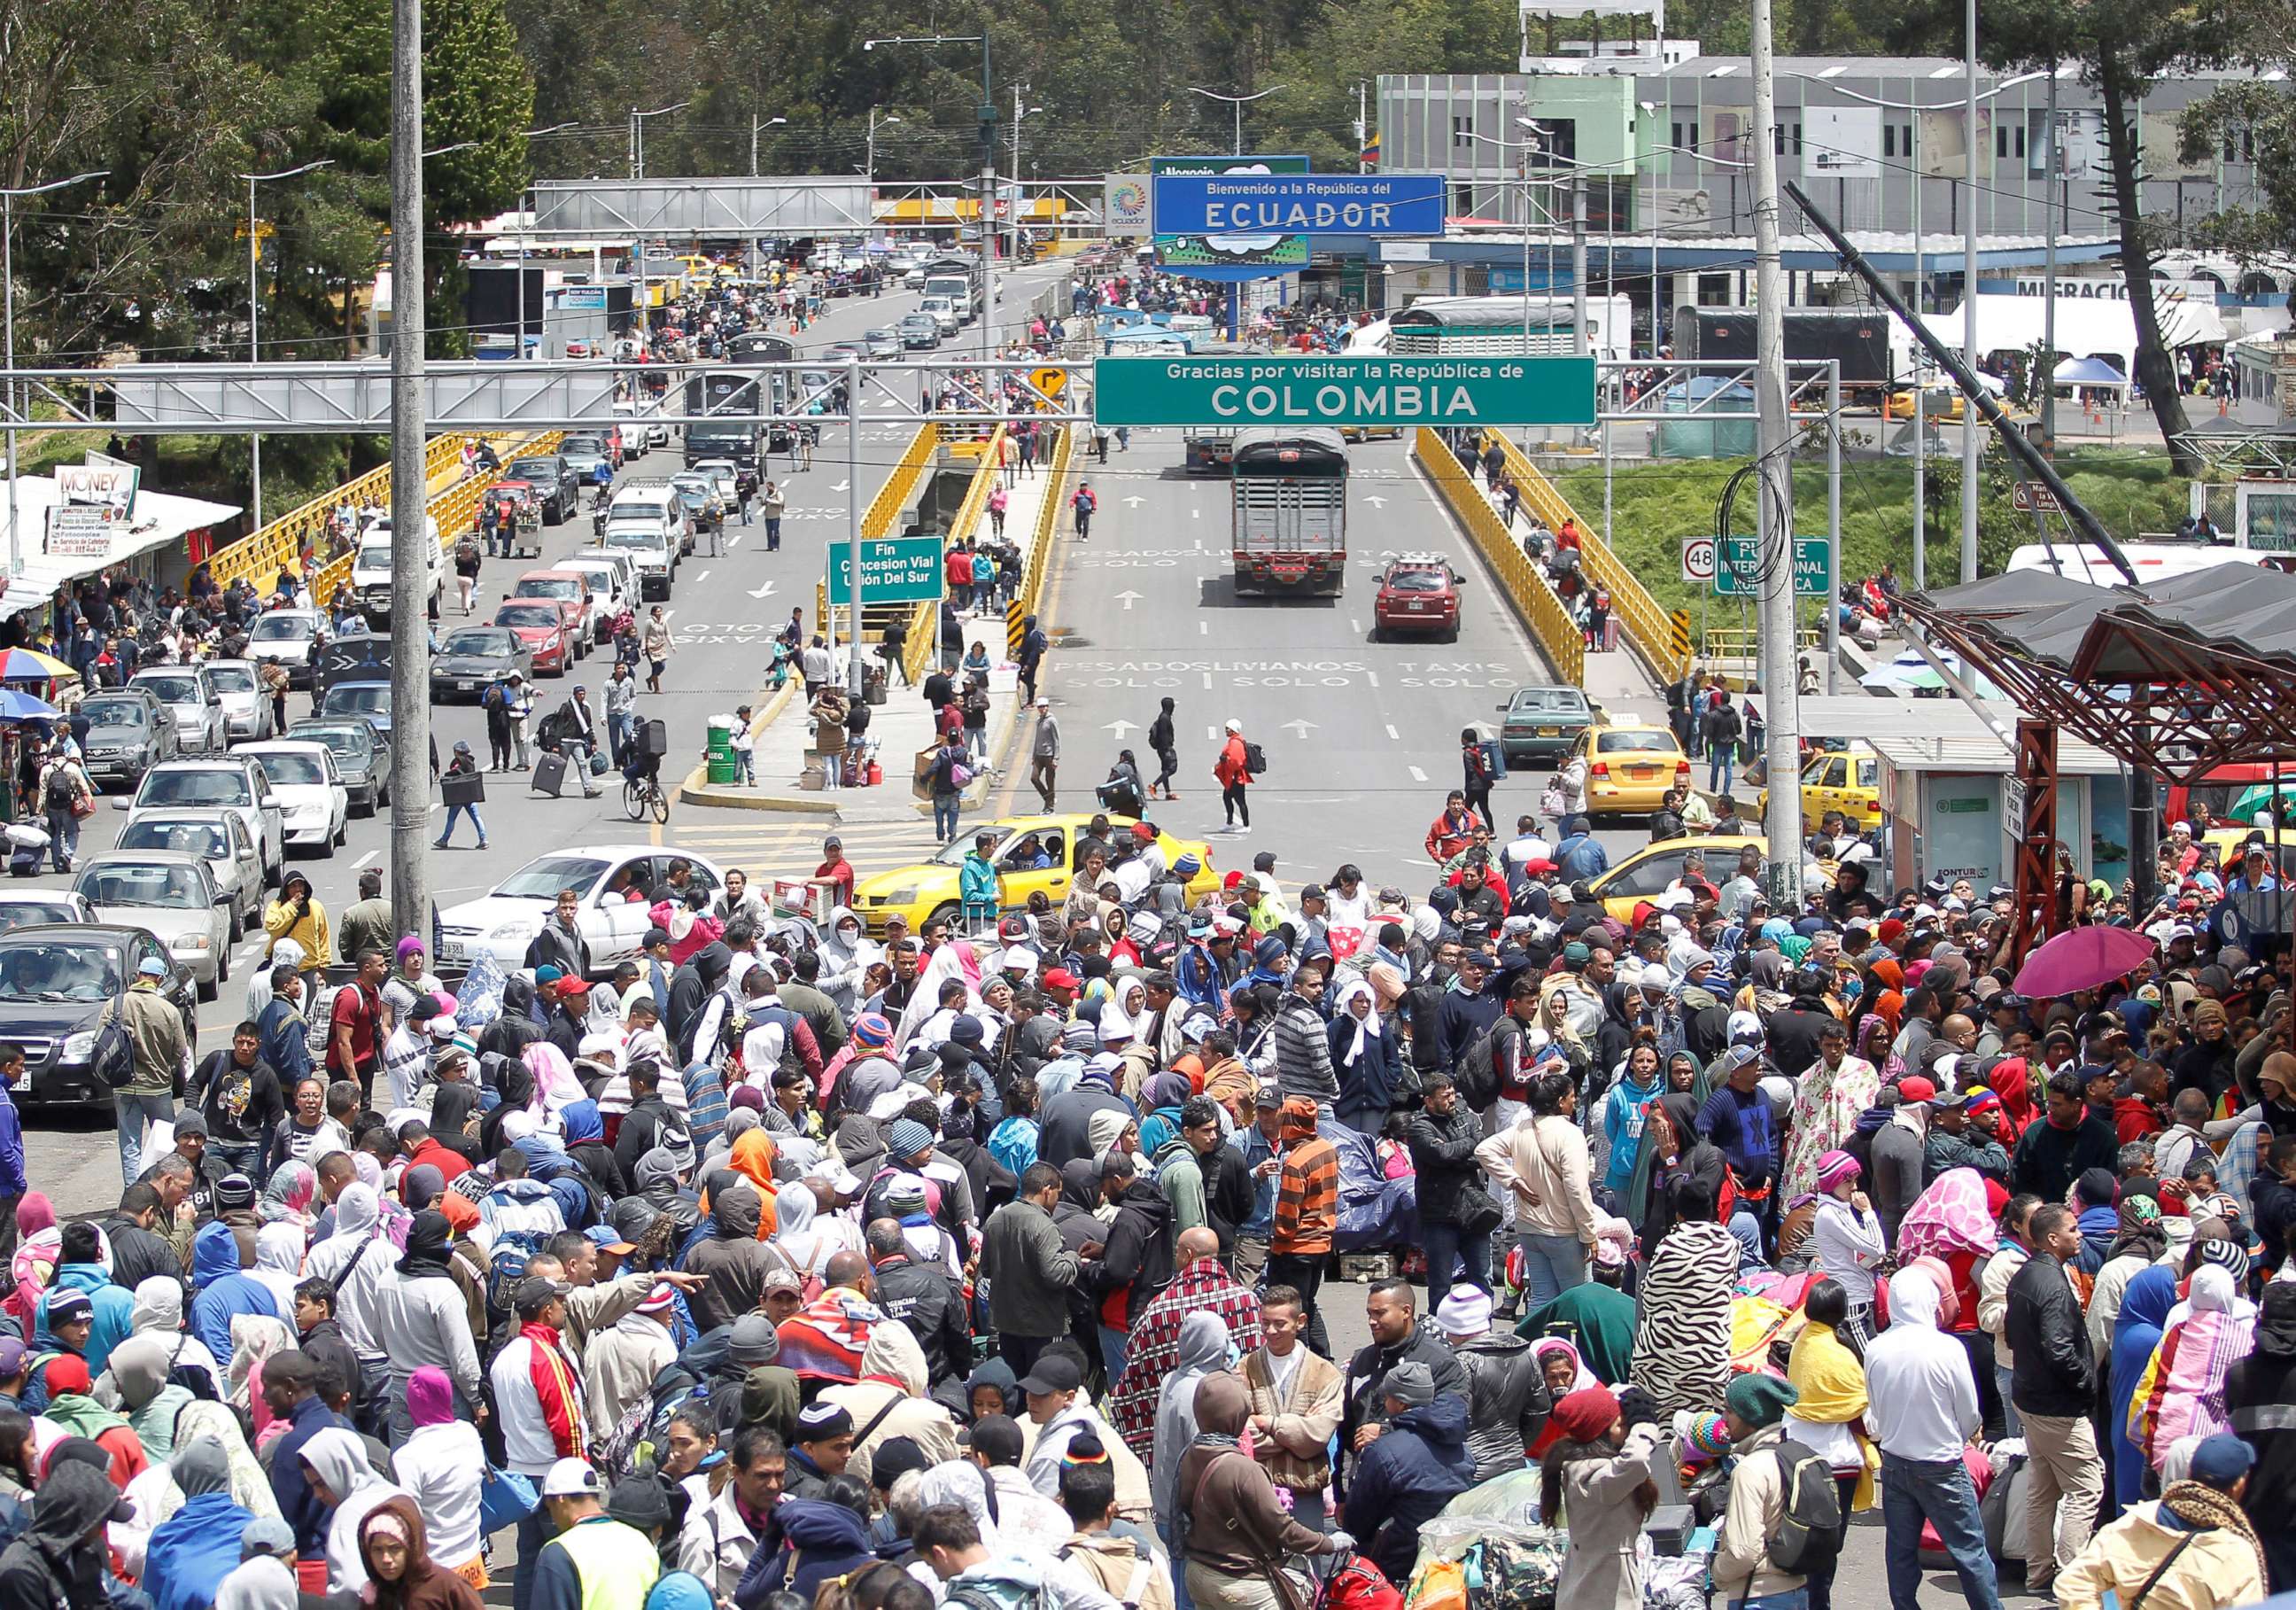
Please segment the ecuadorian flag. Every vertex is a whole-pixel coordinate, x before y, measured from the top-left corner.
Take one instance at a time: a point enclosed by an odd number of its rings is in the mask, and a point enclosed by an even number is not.
[[[1359,160],[1364,169],[1368,171],[1376,169],[1379,164],[1381,142],[1379,134],[1374,131],[1365,141],[1359,155]]]

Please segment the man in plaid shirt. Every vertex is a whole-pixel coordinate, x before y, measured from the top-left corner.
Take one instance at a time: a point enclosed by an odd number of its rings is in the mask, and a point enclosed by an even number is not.
[[[1125,1368],[1111,1394],[1113,1421],[1129,1446],[1144,1459],[1151,1456],[1160,1384],[1178,1364],[1178,1339],[1183,1320],[1190,1312],[1213,1312],[1226,1322],[1232,1343],[1241,1356],[1261,1345],[1260,1303],[1256,1294],[1233,1278],[1218,1261],[1217,1234],[1202,1225],[1182,1232],[1175,1247],[1180,1267],[1172,1283],[1143,1310],[1128,1335]]]

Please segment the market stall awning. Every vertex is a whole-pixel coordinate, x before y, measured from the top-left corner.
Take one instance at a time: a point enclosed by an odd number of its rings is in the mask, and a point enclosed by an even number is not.
[[[23,557],[23,573],[10,579],[0,599],[0,619],[44,604],[60,586],[181,539],[189,533],[226,522],[242,513],[241,507],[143,489],[135,497],[132,523],[111,528],[101,545],[102,552],[49,553],[48,511],[62,502],[56,481],[48,477],[20,477],[16,483],[14,506],[18,543]]]

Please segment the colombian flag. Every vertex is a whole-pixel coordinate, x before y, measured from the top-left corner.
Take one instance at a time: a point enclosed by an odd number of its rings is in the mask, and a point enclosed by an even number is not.
[[[1365,171],[1375,170],[1379,165],[1381,140],[1378,133],[1374,131],[1364,143],[1359,157],[1360,165]]]

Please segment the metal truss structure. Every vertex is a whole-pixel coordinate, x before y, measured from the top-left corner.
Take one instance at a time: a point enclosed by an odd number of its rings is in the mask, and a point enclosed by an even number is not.
[[[2210,466],[2241,474],[2272,479],[2296,479],[2296,430],[2259,428],[2252,430],[2187,431],[2176,437],[2170,446],[2193,453]]]
[[[829,362],[816,360],[636,366],[572,359],[520,363],[477,360],[430,363],[424,366],[428,427],[432,432],[574,430],[617,423],[614,403],[655,395],[652,382],[667,379],[660,407],[646,416],[678,425],[732,419],[805,423],[832,416],[839,390],[848,392],[865,418],[887,423],[922,423],[958,414],[978,422],[1088,422],[1092,363],[1033,359]],[[389,366],[380,361],[293,364],[129,365],[108,368],[0,370],[0,428],[46,430],[96,427],[131,433],[324,434],[381,432],[391,420]],[[756,389],[696,408],[688,381],[732,372],[758,378]],[[954,409],[936,408],[933,396],[947,386],[957,393]]]
[[[531,234],[590,238],[631,235],[674,240],[865,232],[874,227],[870,184],[857,176],[851,178],[780,178],[752,177],[647,180],[590,179],[537,182],[531,188],[535,217]]]

